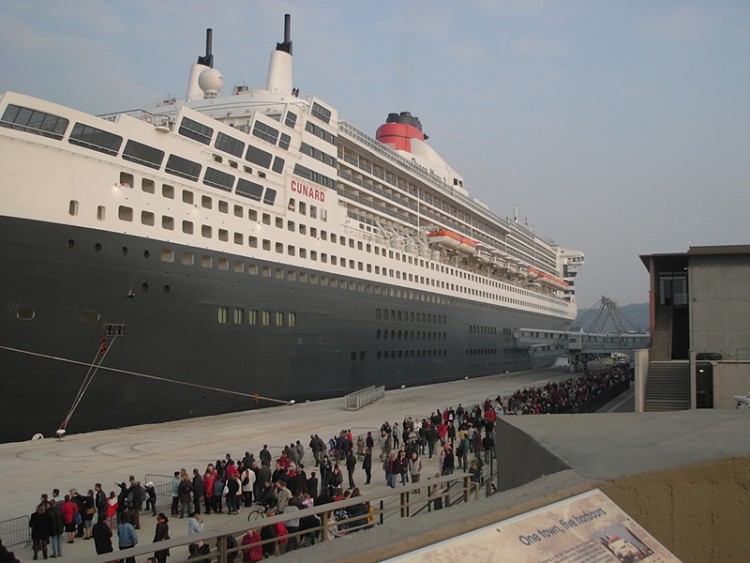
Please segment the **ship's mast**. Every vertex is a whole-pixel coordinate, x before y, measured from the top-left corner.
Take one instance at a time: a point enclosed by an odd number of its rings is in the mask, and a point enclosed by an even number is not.
[[[266,89],[284,94],[290,94],[292,90],[293,75],[292,68],[292,45],[290,27],[291,29],[291,15],[285,14],[284,39],[283,43],[277,43],[276,50],[272,52],[270,59]]]

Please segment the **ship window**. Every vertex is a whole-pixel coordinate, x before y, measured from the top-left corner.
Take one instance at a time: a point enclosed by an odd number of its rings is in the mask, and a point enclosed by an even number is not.
[[[263,123],[259,121],[256,121],[252,133],[253,135],[272,144],[276,144],[278,138],[279,132],[278,130]]]
[[[328,262],[328,257],[327,253],[321,253],[321,262],[326,263]]]
[[[300,201],[299,206],[299,210],[300,214],[305,215],[307,212],[307,207],[305,202]]]
[[[122,154],[123,159],[129,161],[154,169],[159,169],[163,161],[165,155],[164,151],[155,148],[132,140],[128,140]]]
[[[303,272],[301,272],[299,276],[299,281],[302,283],[307,283],[308,279],[307,277],[307,273]]]
[[[233,187],[235,178],[233,175],[208,167],[207,168],[204,177],[203,183],[207,185],[231,192]]]
[[[331,111],[314,101],[311,110],[311,114],[326,123],[329,123],[331,118]]]
[[[263,326],[268,326],[270,325],[271,313],[270,311],[264,310],[262,313],[261,317]]]
[[[233,320],[235,325],[239,325],[243,324],[244,318],[244,313],[243,309],[237,308],[236,307],[233,311]]]
[[[100,319],[100,314],[98,311],[88,310],[82,312],[81,317],[81,321],[86,322],[98,322]]]
[[[296,325],[296,313],[292,312],[291,312],[287,314],[287,323],[289,327],[295,327]]]
[[[97,220],[101,221],[105,220],[106,215],[106,211],[104,206],[98,206],[97,209]]]
[[[258,266],[255,264],[251,263],[249,264],[248,265],[248,274],[253,275],[258,275]]]
[[[275,319],[276,317],[276,321],[275,325],[279,327],[284,325],[284,316],[285,316],[283,312],[276,312]]]
[[[169,199],[174,199],[174,195],[175,191],[173,186],[165,184],[163,184],[162,187],[162,196]]]
[[[183,190],[182,195],[182,199],[184,203],[192,205],[194,202],[194,197],[193,192],[187,190]]]
[[[223,325],[227,323],[228,312],[228,308],[226,307],[219,307],[217,311],[217,323]]]
[[[290,111],[286,113],[285,125],[291,128],[294,128],[296,124],[297,116],[296,114]]]
[[[141,214],[141,223],[148,226],[154,226],[155,224],[155,218],[154,213],[147,211],[142,211]]]
[[[92,149],[112,156],[116,156],[123,140],[121,136],[99,129],[79,123],[75,123],[68,141],[72,144]]]
[[[268,251],[272,250],[271,249],[271,244],[269,239],[263,239],[262,244],[262,249]]]
[[[78,213],[79,205],[78,201],[74,200],[70,200],[69,205],[69,214],[72,216],[76,216]]]
[[[229,260],[226,258],[219,258],[217,262],[217,266],[219,270],[226,271],[230,270],[229,269]]]
[[[208,146],[213,135],[213,129],[207,126],[197,122],[187,117],[183,117],[178,131],[180,135],[197,141]]]
[[[233,208],[233,212],[235,217],[242,218],[244,214],[244,211],[242,206],[238,205],[234,205]]]
[[[295,271],[289,270],[287,273],[287,280],[292,281],[296,281],[297,277],[297,275]]]
[[[300,248],[299,253],[300,258],[305,258],[307,257],[307,253],[306,249],[302,248]]]
[[[313,250],[313,251],[310,252],[310,256],[311,260],[316,261],[317,261],[317,252]]]
[[[331,255],[331,264],[335,266],[336,264],[337,266],[337,257],[335,255]]]
[[[248,236],[248,245],[252,248],[257,248],[257,237],[253,236]]]
[[[162,228],[166,230],[174,230],[174,220],[172,217],[166,216],[162,216]]]
[[[280,148],[287,150],[289,149],[291,138],[290,136],[284,133],[281,133],[278,145],[279,145]]]
[[[280,217],[276,217],[275,220],[275,227],[281,229],[283,229],[284,223],[283,219]]]
[[[197,163],[172,154],[169,158],[165,168],[167,173],[195,181],[197,181],[200,175],[202,167]]]
[[[277,193],[275,189],[270,188],[266,188],[263,199],[263,203],[270,205],[272,205],[275,203],[276,195]]]
[[[285,162],[284,158],[279,157],[275,157],[273,164],[272,170],[277,173],[282,173]]]
[[[258,310],[249,310],[248,315],[248,323],[253,326],[258,324]]]
[[[236,192],[237,194],[251,199],[257,201],[261,200],[263,193],[263,186],[259,184],[240,178],[237,185]]]
[[[34,319],[35,315],[35,309],[28,307],[22,307],[16,310],[16,316],[17,320],[28,321]]]
[[[69,120],[64,118],[18,106],[9,104],[0,121],[0,126],[23,131],[58,140],[61,140],[69,124]]]
[[[194,256],[192,253],[188,252],[182,252],[181,255],[181,262],[183,265],[192,266],[194,265]]]
[[[155,182],[151,179],[143,178],[142,181],[142,191],[146,193],[153,194],[155,193]]]
[[[282,254],[284,250],[284,246],[283,243],[278,242],[276,243],[275,244],[275,252],[281,254]]]
[[[259,221],[258,220],[258,218],[257,211],[254,209],[248,209],[248,220],[255,222]]]
[[[219,132],[215,143],[215,147],[234,156],[241,157],[244,151],[245,144],[241,141],[223,133]]]
[[[129,207],[124,206],[120,206],[118,212],[118,216],[120,220],[132,222],[133,218],[133,209]]]
[[[228,242],[228,231],[225,229],[219,229],[218,234],[219,241]]]
[[[317,218],[317,207],[313,205],[311,205],[310,208],[310,217],[313,218]]]
[[[125,172],[120,172],[119,177],[119,187],[132,188],[134,184],[134,178],[132,174]]]
[[[204,194],[201,199],[201,203],[202,207],[208,209],[212,209],[212,198],[209,196],[205,196]]]
[[[189,221],[183,220],[182,223],[182,232],[186,234],[193,234],[193,223]]]
[[[295,246],[291,245],[288,245],[287,250],[287,254],[290,256],[295,256],[296,254],[296,250]]]
[[[213,261],[211,256],[207,255],[202,255],[201,258],[201,267],[206,268],[212,268],[213,264]]]
[[[234,243],[238,245],[240,245],[244,244],[244,237],[242,233],[236,232],[235,232],[233,236]]]
[[[258,165],[268,169],[271,165],[272,157],[273,155],[269,152],[263,150],[250,145],[247,150],[245,157],[246,160],[250,162]]]
[[[201,235],[205,238],[211,238],[212,236],[212,227],[209,225],[205,225],[205,224],[201,226]]]
[[[162,249],[161,254],[161,261],[170,263],[174,262],[174,251],[170,249]]]
[[[226,214],[228,214],[229,210],[229,203],[223,200],[219,200],[218,203],[218,208],[219,212]],[[241,212],[240,215],[241,217]]]

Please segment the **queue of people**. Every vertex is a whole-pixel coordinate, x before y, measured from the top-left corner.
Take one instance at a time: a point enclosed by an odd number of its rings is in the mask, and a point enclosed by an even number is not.
[[[624,371],[609,370],[570,379],[562,383],[551,382],[541,388],[524,388],[504,398],[499,396],[467,408],[462,405],[435,410],[428,417],[406,417],[399,423],[384,422],[379,429],[354,436],[351,429],[344,429],[326,442],[316,434],[311,434],[308,447],[313,459],[308,461],[308,451],[299,440],[290,442],[275,459],[266,444],[256,455],[248,450],[235,460],[230,453],[203,469],[174,471],[171,483],[171,518],[187,519],[188,535],[198,534],[203,528],[202,514],[239,514],[240,510],[260,503],[268,514],[289,513],[360,495],[357,481],[364,485],[371,485],[373,463],[380,463],[388,487],[420,482],[424,470],[423,459],[437,458],[438,475],[450,475],[456,470],[470,473],[475,481],[482,481],[482,469],[494,452],[494,431],[497,415],[555,413],[579,406],[622,380]],[[137,545],[142,512],[156,517],[153,543],[169,539],[169,516],[156,512],[157,496],[153,482],[143,485],[131,475],[129,481],[118,484],[119,492],[105,493],[99,482],[85,495],[73,489],[63,497],[56,488],[50,497],[45,493],[30,520],[34,557],[62,557],[64,543],[93,539],[97,554],[113,552],[113,536],[121,550]],[[242,562],[257,561],[278,549],[286,551],[315,541],[315,535],[303,533],[290,539],[285,536],[320,526],[317,517],[290,519],[286,524],[249,529],[241,541]],[[332,519],[328,533],[333,537],[372,525],[370,503],[363,503]],[[210,546],[201,541],[190,543],[191,557],[199,558],[210,552]],[[170,550],[155,550],[153,561],[165,563]],[[355,516],[355,524],[339,523]],[[359,467],[364,474],[364,484],[357,475]],[[237,545],[236,538],[228,538],[227,543]],[[272,537],[278,541],[259,545]]]

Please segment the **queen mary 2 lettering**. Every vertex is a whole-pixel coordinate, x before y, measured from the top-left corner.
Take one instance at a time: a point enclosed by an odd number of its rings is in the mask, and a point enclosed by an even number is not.
[[[291,179],[291,191],[309,199],[321,202],[321,203],[325,201],[325,194],[324,190],[310,186],[302,181],[295,179]]]
[[[0,94],[0,354],[3,400],[0,412],[0,441],[25,440],[38,433],[49,436],[238,411],[275,404],[336,397],[370,386],[397,388],[528,369],[543,362],[513,335],[523,326],[562,331],[577,317],[574,278],[585,259],[580,251],[565,249],[519,222],[494,213],[468,191],[461,176],[430,146],[419,119],[408,112],[391,113],[373,136],[341,120],[335,107],[296,86],[292,75],[291,19],[286,17],[283,39],[272,52],[265,87],[236,86],[224,93],[224,78],[214,65],[209,29],[204,54],[191,66],[185,98],[166,98],[142,109],[97,116],[20,93]]]

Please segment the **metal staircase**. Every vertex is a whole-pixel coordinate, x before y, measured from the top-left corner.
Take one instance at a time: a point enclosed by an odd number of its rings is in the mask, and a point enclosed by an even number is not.
[[[653,361],[649,362],[647,382],[645,392],[644,411],[662,411],[687,410],[691,408],[691,396],[690,365],[688,360],[675,360],[671,361]]]

